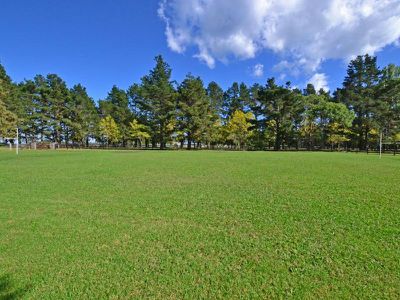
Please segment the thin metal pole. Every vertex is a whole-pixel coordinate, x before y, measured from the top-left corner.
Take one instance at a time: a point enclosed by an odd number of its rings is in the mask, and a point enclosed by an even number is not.
[[[383,134],[381,131],[380,136],[380,160],[382,157],[382,144]]]
[[[19,130],[17,126],[16,134],[17,132],[16,139],[16,153],[18,156],[19,152]]]

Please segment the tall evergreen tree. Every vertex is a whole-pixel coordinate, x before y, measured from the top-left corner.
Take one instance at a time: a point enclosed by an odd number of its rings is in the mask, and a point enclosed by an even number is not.
[[[250,92],[247,86],[243,83],[239,84],[235,81],[230,88],[224,93],[224,115],[225,119],[229,118],[234,112],[238,110],[242,111],[246,111],[248,107],[250,100]]]
[[[262,89],[263,90],[262,86],[258,84],[254,84],[249,90],[249,95],[248,106],[250,110],[254,117],[251,121],[253,125],[253,130],[251,138],[250,147],[254,149],[260,150],[265,149],[267,142],[265,138],[266,127],[266,123],[263,117],[263,110],[261,102]]]
[[[63,140],[68,141],[69,133],[71,129],[70,111],[71,103],[71,99],[70,94],[65,82],[56,74],[50,74],[45,77],[38,75],[34,78],[35,86],[35,101],[37,105],[37,109],[36,114],[38,118],[38,126],[40,134],[42,140],[47,139],[61,144]]]
[[[5,69],[0,63],[0,101],[2,106],[1,109],[1,124],[0,124],[3,128],[1,129],[3,136],[8,132],[9,136],[11,133],[13,137],[15,134],[16,126],[21,124],[23,119],[23,107],[19,97],[19,91],[18,86],[13,83],[11,79],[7,74]],[[9,130],[15,131],[13,133],[9,132]]]
[[[0,63],[0,100],[3,101],[4,105],[6,105],[7,109],[12,112],[16,115],[18,116],[21,114],[22,108],[20,101],[19,102],[18,91],[17,86],[13,83],[11,79],[7,74],[5,69]]]
[[[133,86],[130,90],[131,99],[134,101],[133,106],[137,108],[141,115],[146,117],[148,121],[147,125],[151,128],[153,146],[158,143],[161,149],[165,149],[167,142],[169,141],[174,130],[174,126],[176,111],[176,100],[177,94],[172,81],[171,80],[171,68],[160,55],[155,58],[156,66],[150,72],[150,74],[143,77],[140,86]]]
[[[210,103],[210,108],[213,115],[217,120],[221,116],[224,100],[224,92],[222,89],[216,82],[212,81],[213,82],[210,82],[207,88],[207,93]]]
[[[207,120],[208,123],[206,127],[205,141],[207,144],[208,148],[212,148],[218,143],[220,143],[222,139],[222,121],[224,98],[224,90],[215,82],[213,81],[209,83],[207,89],[207,93],[209,101],[208,112],[209,117]]]
[[[80,84],[73,87],[70,91],[72,102],[71,100],[72,105],[70,109],[72,125],[71,139],[75,142],[81,145],[89,146],[89,140],[96,137],[98,124],[99,124],[99,116],[93,99],[89,97],[85,88]]]
[[[347,71],[347,75],[344,81],[342,89],[338,91],[339,100],[344,102],[348,108],[354,111],[356,117],[353,124],[353,131],[357,133],[358,137],[357,145],[359,149],[364,150],[369,148],[369,140],[368,135],[370,131],[376,127],[376,118],[377,110],[379,105],[375,97],[375,89],[379,81],[380,72],[377,66],[376,57],[372,57],[368,55],[360,56],[350,62]]]
[[[100,102],[100,110],[102,115],[105,116],[110,115],[115,121],[118,124],[123,145],[126,146],[127,142],[130,138],[130,123],[133,119],[132,113],[129,107],[129,101],[127,93],[123,90],[115,86],[113,86],[106,99]]]
[[[303,109],[302,96],[299,91],[293,91],[290,87],[290,83],[287,83],[286,86],[279,86],[275,83],[275,79],[272,78],[267,81],[267,85],[262,91],[262,95],[260,99],[263,109],[264,118],[268,125],[269,129],[274,137],[274,150],[281,150],[284,143],[289,144],[289,135],[296,123],[300,123],[298,119]]]
[[[16,136],[17,116],[6,108],[5,104],[0,99],[0,137],[3,138],[15,138]]]
[[[377,123],[380,130],[385,136],[386,139],[392,139],[400,133],[400,68],[394,65],[390,65],[383,69],[379,85],[377,86],[375,95],[378,105],[376,115]]]
[[[35,142],[39,133],[38,124],[40,116],[37,113],[37,106],[35,94],[36,92],[36,87],[35,83],[31,80],[27,80],[18,84],[19,96],[20,101],[23,107],[22,112],[19,117],[20,136],[24,139],[25,143]]]
[[[187,76],[178,89],[179,96],[178,97],[178,124],[180,131],[184,132],[187,141],[188,149],[191,149],[192,143],[196,141],[199,143],[204,140],[205,135],[207,131],[207,126],[211,126],[210,122],[211,118],[209,107],[209,99],[205,88],[202,81],[199,77],[195,77],[191,75],[187,75]]]

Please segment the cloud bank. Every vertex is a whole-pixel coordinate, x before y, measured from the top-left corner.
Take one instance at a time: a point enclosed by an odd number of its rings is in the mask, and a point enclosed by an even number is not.
[[[169,48],[178,53],[183,53],[189,48],[195,49],[197,58],[213,69],[217,61],[226,62],[232,59],[252,59],[261,51],[270,50],[282,57],[281,68],[287,67],[296,72],[316,72],[323,61],[330,59],[341,59],[348,60],[359,54],[374,54],[386,46],[392,44],[399,45],[400,31],[400,0],[395,0],[278,0],[161,0],[158,13],[167,26],[165,32]]]

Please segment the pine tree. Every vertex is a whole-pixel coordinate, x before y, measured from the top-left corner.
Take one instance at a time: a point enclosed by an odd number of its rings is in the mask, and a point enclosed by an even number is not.
[[[270,131],[270,135],[274,136],[274,150],[281,150],[284,143],[289,144],[289,135],[298,126],[294,125],[300,123],[301,115],[304,108],[302,96],[299,90],[291,90],[289,82],[284,86],[277,86],[273,77],[267,81],[266,87],[262,89],[260,99],[261,104],[265,121],[267,122],[267,130]]]
[[[377,101],[376,114],[377,123],[380,130],[385,136],[386,139],[391,140],[400,133],[400,68],[394,65],[390,65],[383,69],[383,70],[379,85],[376,88],[376,97]]]
[[[34,79],[34,86],[32,98],[35,107],[34,116],[36,119],[37,130],[41,140],[47,139],[60,144],[64,141],[68,143],[71,127],[71,99],[70,94],[65,82],[56,74],[50,74],[45,77],[38,74]]]
[[[167,63],[163,60],[162,56],[155,57],[156,65],[150,72],[150,74],[143,77],[140,86],[133,86],[130,90],[130,96],[133,101],[131,105],[137,108],[139,112],[139,116],[144,116],[148,119],[148,124],[151,130],[152,140],[153,146],[158,143],[161,149],[165,149],[167,143],[171,138],[171,136],[174,131],[174,126],[176,111],[176,100],[177,94],[171,80],[171,69]]]
[[[118,88],[117,86],[113,86],[106,99],[100,102],[100,111],[103,116],[110,115],[115,121],[119,125],[123,146],[125,146],[130,137],[129,128],[131,120],[132,122],[133,117],[132,113],[129,107],[129,101],[127,93],[123,90]]]
[[[21,112],[22,107],[18,97],[18,91],[17,86],[13,83],[11,79],[7,74],[5,69],[0,63],[0,99],[9,111],[13,112],[14,114],[18,116]]]
[[[227,120],[235,111],[239,110],[244,111],[246,110],[250,100],[250,91],[244,83],[239,84],[235,81],[232,86],[224,93],[224,116]]]
[[[209,100],[208,111],[208,115],[205,136],[205,141],[209,149],[213,147],[218,143],[222,143],[222,120],[224,97],[224,92],[220,86],[215,82],[213,81],[208,84],[207,90],[207,95]]]
[[[0,99],[0,137],[4,138],[6,137],[10,138],[14,138],[16,136],[17,116],[6,108],[5,104]]]
[[[224,99],[224,92],[222,89],[216,82],[212,81],[213,82],[210,82],[207,88],[207,94],[209,98],[211,111],[214,116],[218,120],[222,112],[222,108]]]
[[[74,142],[79,144],[88,146],[90,139],[96,136],[97,129],[99,121],[99,118],[95,104],[92,98],[89,97],[85,88],[80,84],[73,87],[70,91],[72,101],[71,102],[72,105],[70,109],[72,125],[71,138]]]
[[[3,134],[4,135],[8,134],[9,135],[15,136],[15,132],[17,124],[20,125],[23,118],[23,109],[22,104],[19,99],[19,90],[17,86],[13,83],[11,79],[7,74],[5,69],[0,63],[0,101],[2,106],[1,111],[1,123],[2,129],[0,129]],[[11,134],[10,129],[12,132]]]
[[[181,131],[184,132],[188,145],[188,149],[191,149],[193,142],[197,141],[199,143],[204,139],[207,131],[207,127],[210,126],[211,117],[209,107],[209,99],[208,97],[202,81],[199,77],[196,78],[191,75],[188,75],[179,87],[178,90],[179,95],[178,98],[178,126]]]
[[[353,131],[358,134],[358,138],[357,145],[359,149],[364,150],[369,149],[369,140],[368,135],[371,129],[375,128],[377,126],[375,117],[377,113],[377,108],[379,105],[375,96],[375,90],[379,80],[380,71],[377,66],[376,57],[372,57],[368,55],[360,56],[350,62],[347,71],[347,75],[343,83],[343,87],[339,92],[339,99],[345,103],[348,107],[350,109],[354,110],[356,117],[353,124]]]

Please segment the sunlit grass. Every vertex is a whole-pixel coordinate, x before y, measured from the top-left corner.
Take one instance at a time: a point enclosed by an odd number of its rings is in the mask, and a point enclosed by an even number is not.
[[[83,151],[35,152],[23,151],[19,157],[7,151],[0,151],[0,278],[7,278],[7,284],[0,283],[0,299],[16,291],[16,295],[34,299],[89,298],[205,298],[214,299],[291,297],[302,298],[400,298],[400,157],[386,156],[380,161],[376,155],[332,153],[196,152],[165,152]]]

